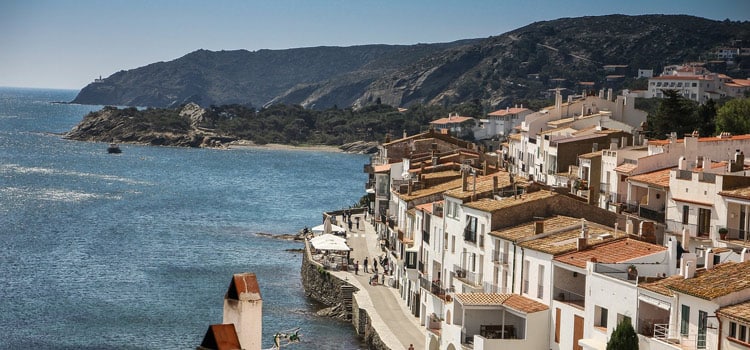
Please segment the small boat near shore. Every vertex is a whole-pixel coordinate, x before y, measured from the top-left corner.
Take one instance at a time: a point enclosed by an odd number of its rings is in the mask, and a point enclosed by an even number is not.
[[[118,154],[122,152],[122,151],[117,143],[110,143],[108,149],[107,147],[107,152],[111,154]]]

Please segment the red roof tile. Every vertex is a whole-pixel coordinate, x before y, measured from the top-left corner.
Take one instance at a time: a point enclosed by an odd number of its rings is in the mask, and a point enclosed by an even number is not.
[[[225,299],[242,300],[253,300],[255,301],[262,300],[258,283],[254,273],[241,273],[239,274],[234,274],[232,280],[225,296]]]
[[[666,247],[661,246],[628,238],[626,238],[607,243],[593,246],[585,250],[573,252],[555,257],[553,260],[578,267],[585,268],[587,262],[594,258],[601,263],[624,263],[634,259],[644,257],[658,253],[666,250]]]

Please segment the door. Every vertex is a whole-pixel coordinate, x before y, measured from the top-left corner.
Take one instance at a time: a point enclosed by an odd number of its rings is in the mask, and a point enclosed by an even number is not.
[[[708,235],[710,231],[711,210],[707,209],[699,208],[698,225],[698,235]]]
[[[578,342],[583,336],[583,327],[584,321],[583,317],[578,316],[574,316],[574,320],[573,341],[573,349],[576,350],[583,350],[582,346],[579,345]]]

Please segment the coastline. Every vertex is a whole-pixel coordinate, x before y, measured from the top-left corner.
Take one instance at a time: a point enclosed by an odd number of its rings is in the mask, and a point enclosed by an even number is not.
[[[319,145],[308,145],[298,146],[272,143],[260,145],[251,141],[243,140],[238,140],[226,144],[227,149],[232,149],[255,148],[273,150],[295,150],[304,151],[327,152],[334,152],[343,153],[343,150],[339,146]]]

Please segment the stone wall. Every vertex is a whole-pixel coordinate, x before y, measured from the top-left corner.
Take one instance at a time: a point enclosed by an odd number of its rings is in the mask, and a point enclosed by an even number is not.
[[[376,350],[389,350],[371,324],[367,311],[359,308],[356,294],[349,302],[343,286],[348,286],[357,291],[355,287],[326,270],[318,263],[312,260],[308,242],[306,241],[302,260],[301,275],[303,287],[307,296],[327,306],[332,310],[327,315],[352,322],[354,329],[363,339],[369,349]],[[351,303],[350,309],[346,303]]]

